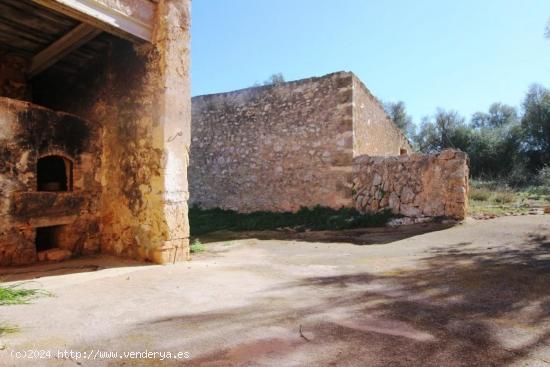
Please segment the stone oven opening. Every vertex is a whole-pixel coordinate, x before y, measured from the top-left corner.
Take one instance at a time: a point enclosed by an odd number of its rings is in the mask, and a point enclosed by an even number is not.
[[[71,258],[72,252],[66,248],[67,242],[69,238],[67,231],[71,229],[65,225],[54,225],[56,226],[41,227],[35,228],[35,244],[37,257],[39,261],[56,261],[65,260]]]
[[[72,163],[69,159],[59,156],[51,155],[40,158],[37,163],[37,191],[72,191]]]
[[[36,248],[37,252],[47,251],[52,249],[59,248],[59,237],[61,230],[63,226],[59,225],[58,226],[40,227],[36,229],[36,235],[35,240]]]

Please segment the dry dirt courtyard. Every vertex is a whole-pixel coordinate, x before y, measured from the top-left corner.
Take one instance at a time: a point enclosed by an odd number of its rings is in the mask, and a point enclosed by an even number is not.
[[[162,266],[148,265],[106,257],[83,258],[62,263],[0,270],[0,279],[6,283],[25,282],[24,286],[44,289],[52,295],[34,299],[31,304],[0,307],[0,321],[19,327],[17,332],[0,336],[0,366],[334,366],[550,366],[550,215],[500,217],[486,221],[469,220],[452,228],[435,225],[348,231],[344,233],[287,234],[283,233],[242,234],[229,240],[205,239],[207,251],[196,256],[189,262]],[[187,359],[137,359],[125,358],[93,359],[89,354],[98,352],[187,352]],[[26,350],[49,350],[55,352],[50,359],[15,359],[14,354]],[[54,354],[59,350],[86,353],[86,358],[65,357]]]

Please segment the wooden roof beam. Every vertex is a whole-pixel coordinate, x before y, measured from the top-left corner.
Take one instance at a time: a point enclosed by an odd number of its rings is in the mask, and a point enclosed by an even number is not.
[[[134,42],[151,42],[155,16],[154,17],[157,4],[149,0],[32,0],[33,2],[57,12],[61,13],[105,31],[130,40]]]
[[[31,78],[48,68],[67,55],[100,34],[102,31],[85,23],[79,25],[33,57],[31,63],[29,73],[29,77]]]

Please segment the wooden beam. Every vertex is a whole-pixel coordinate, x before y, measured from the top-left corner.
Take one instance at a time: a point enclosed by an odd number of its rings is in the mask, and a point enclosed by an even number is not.
[[[31,0],[34,2],[45,7],[101,29],[105,31],[130,40],[134,42],[152,41],[152,34],[157,4],[148,0]]]
[[[43,50],[33,57],[29,71],[29,75],[31,78],[51,66],[64,57],[101,33],[101,30],[87,24],[81,24],[72,30]]]

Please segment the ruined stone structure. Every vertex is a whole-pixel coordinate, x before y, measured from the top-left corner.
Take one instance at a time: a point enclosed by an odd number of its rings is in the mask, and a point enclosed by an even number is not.
[[[355,75],[346,71],[320,77],[212,95],[200,96],[192,99],[192,138],[189,176],[191,203],[206,208],[220,207],[242,211],[284,211],[319,205],[335,208],[352,205],[352,169],[354,157],[365,154],[381,156],[395,156],[412,152],[411,146],[400,130],[389,120],[380,104]]]
[[[11,21],[3,23],[0,39],[0,191],[0,265],[33,263],[39,259],[38,251],[47,259],[56,258],[61,249],[70,255],[97,251],[161,263],[185,259],[188,253],[187,186],[187,166],[190,134],[189,40],[190,0],[0,0],[0,13]]]
[[[439,154],[433,155],[414,154],[395,157],[373,157],[364,155],[356,158],[354,162],[353,178],[354,201],[356,209],[364,213],[390,209],[393,213],[411,217],[425,216],[430,217],[448,217],[458,219],[464,219],[468,211],[468,182],[469,172],[467,155],[460,151],[446,150]]]

